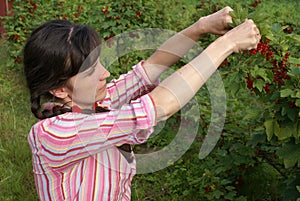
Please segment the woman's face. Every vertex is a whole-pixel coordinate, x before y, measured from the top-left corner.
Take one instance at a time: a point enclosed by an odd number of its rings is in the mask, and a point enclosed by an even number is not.
[[[66,85],[66,90],[70,99],[72,100],[73,104],[78,106],[83,109],[91,109],[95,102],[101,100],[105,98],[107,92],[106,87],[106,79],[111,75],[102,65],[98,58],[96,63],[89,68],[84,71],[77,74],[69,79]]]

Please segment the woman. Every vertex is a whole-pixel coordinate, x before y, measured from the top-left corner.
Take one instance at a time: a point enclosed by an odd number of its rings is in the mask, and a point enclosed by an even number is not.
[[[98,61],[100,40],[96,32],[87,26],[82,26],[59,20],[47,22],[34,30],[27,42],[24,51],[24,69],[31,96],[31,107],[33,114],[41,120],[33,126],[28,137],[33,156],[33,169],[39,200],[130,200],[130,183],[135,173],[135,159],[129,144],[137,144],[145,142],[148,138],[157,122],[167,119],[184,106],[195,94],[226,57],[235,52],[255,48],[260,39],[259,31],[252,20],[247,20],[242,24],[229,31],[227,23],[231,22],[230,7],[226,7],[211,15],[201,18],[195,23],[169,39],[148,59],[137,64],[127,74],[121,75],[119,79],[106,83],[106,79],[111,75]],[[210,45],[198,56],[160,83],[158,81],[160,74],[177,61],[191,48],[201,35],[207,33],[223,35]]]

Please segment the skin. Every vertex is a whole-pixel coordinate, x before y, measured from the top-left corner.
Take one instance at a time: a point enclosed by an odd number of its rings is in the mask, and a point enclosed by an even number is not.
[[[179,73],[192,89],[196,93],[205,82],[202,78],[197,72],[194,67],[201,68],[201,66],[196,66],[200,59],[203,54],[207,55],[210,59],[208,63],[212,65],[211,67],[216,69],[228,56],[234,52],[238,52],[242,50],[256,48],[258,43],[260,39],[259,31],[256,26],[252,20],[246,20],[244,23],[235,28],[228,32],[223,36],[219,38],[208,46],[203,52],[189,63],[184,66],[177,71]],[[153,99],[157,109],[157,117],[158,121],[167,119],[171,116],[176,112],[181,109],[181,107],[177,100],[176,96],[164,87],[158,86],[150,93]],[[192,98],[193,94],[188,94],[187,92],[186,96],[191,96],[187,98]],[[162,98],[160,97],[168,97],[168,99]]]
[[[223,35],[206,48],[202,53],[210,57],[213,68],[217,68],[227,56],[235,52],[236,53],[242,50],[251,49],[256,47],[260,39],[259,31],[252,20],[247,20],[242,24],[229,31],[227,23],[233,22],[229,13],[232,9],[227,6],[221,10],[208,16],[200,18],[197,22],[178,33],[179,34],[193,41],[198,41],[203,34],[209,33]],[[49,92],[70,106],[73,104],[85,109],[90,109],[95,101],[102,100],[106,94],[106,79],[110,74],[98,61],[92,73],[86,72],[79,73],[68,80],[67,85]],[[157,121],[165,120],[182,108],[173,93],[170,93],[165,87],[157,86],[150,94],[152,97],[157,110]],[[145,70],[150,80],[154,81],[170,66],[177,62],[181,58],[170,51],[163,51],[159,49],[144,62]],[[194,68],[201,56],[201,54],[192,61],[177,71],[192,88],[194,92],[198,91],[205,81],[201,78]],[[175,44],[177,48],[182,49],[184,54],[191,48],[193,44],[186,42],[178,42],[176,35],[168,40],[169,44]],[[187,94],[187,96],[192,96],[195,94]],[[95,96],[90,95],[95,93]],[[167,98],[160,98],[162,97],[169,97]],[[170,49],[173,50],[171,45]]]
[[[196,22],[190,26],[178,33],[194,41],[198,41],[202,35],[209,33],[214,34],[221,35],[225,34],[228,30],[228,23],[232,23],[232,19],[229,13],[232,9],[228,6],[210,15],[201,18]],[[144,66],[149,72],[154,70],[155,66],[164,66],[169,67],[176,63],[180,58],[176,55],[158,50],[146,60]],[[177,42],[170,42],[180,46],[180,48],[188,50],[192,47],[187,43],[175,43]],[[183,52],[184,55],[187,52]],[[172,40],[172,38],[168,39]],[[159,77],[160,73],[159,75],[156,77]]]
[[[94,102],[105,99],[106,93],[106,80],[110,75],[110,74],[102,65],[99,60],[97,60],[96,65],[76,75],[69,79],[66,89],[66,91],[68,94],[68,99],[73,100],[73,104],[78,105],[79,105],[83,108],[89,108]],[[95,97],[94,97],[89,94],[95,94]],[[77,89],[75,90],[72,89]]]
[[[98,59],[97,61],[93,66],[82,72],[72,77],[68,80],[66,85],[62,87],[55,90],[49,92],[53,94],[60,99],[62,103],[66,103],[67,105],[71,107],[74,105],[80,106],[80,108],[85,109],[91,109],[94,103],[97,101],[103,100],[105,97],[107,92],[106,87],[106,79],[111,75],[100,62]]]

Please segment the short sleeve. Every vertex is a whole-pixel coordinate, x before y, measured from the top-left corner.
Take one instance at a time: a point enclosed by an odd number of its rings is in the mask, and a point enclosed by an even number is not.
[[[153,132],[153,128],[156,124],[156,112],[154,104],[151,96],[152,95],[148,94],[130,102],[130,104],[125,104],[118,110],[116,110],[112,116],[108,118],[103,122],[106,126],[108,122],[114,122],[109,133],[109,137],[125,134],[129,136],[123,140],[121,144],[127,143],[132,144],[139,144],[144,142],[148,139],[150,134]]]

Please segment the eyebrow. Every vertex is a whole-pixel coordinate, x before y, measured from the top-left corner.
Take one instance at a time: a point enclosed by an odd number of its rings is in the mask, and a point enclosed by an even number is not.
[[[84,71],[82,72],[85,77],[88,76],[92,75],[95,70],[96,66],[97,66],[98,60],[95,60],[97,61]]]
[[[80,72],[84,72],[85,71],[92,67],[94,67],[95,63],[96,65],[99,59],[98,55],[97,57],[94,56],[96,55],[90,54],[83,62],[80,69]]]

